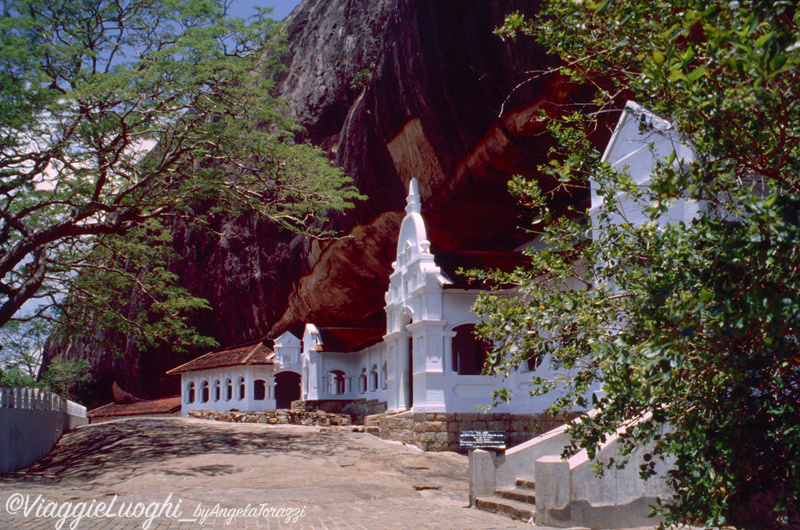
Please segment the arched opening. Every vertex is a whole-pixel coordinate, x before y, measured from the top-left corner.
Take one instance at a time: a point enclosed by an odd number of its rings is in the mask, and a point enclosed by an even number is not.
[[[363,394],[366,393],[367,389],[367,373],[366,368],[362,368],[361,372],[359,375],[359,393]]]
[[[345,394],[345,373],[340,370],[334,370],[329,373],[329,393],[333,395],[341,395]]]
[[[243,376],[240,376],[238,382],[239,393],[238,396],[238,400],[242,401],[245,397],[245,380]]]
[[[194,403],[195,399],[195,386],[194,382],[190,381],[187,386],[186,395],[186,403]]]
[[[253,398],[255,400],[264,400],[266,396],[266,384],[264,380],[259,379],[254,381]]]
[[[233,389],[232,382],[231,378],[227,378],[225,384],[225,391],[226,401],[229,401],[233,399]]]
[[[377,364],[373,364],[370,373],[370,382],[369,386],[371,391],[377,391],[379,384],[379,380],[378,369]]]
[[[301,376],[295,372],[287,371],[275,374],[275,388],[276,408],[281,409],[289,409],[292,401],[300,399],[300,388]]]
[[[487,357],[487,353],[491,350],[491,344],[487,342],[479,340],[475,334],[475,324],[463,324],[452,329],[456,334],[452,340],[453,369],[460,375],[477,375],[481,374]]]
[[[201,390],[201,402],[206,404],[209,400],[209,384],[207,380],[202,381]]]
[[[220,380],[216,379],[214,383],[214,401],[216,402],[220,401],[221,397],[221,387]]]

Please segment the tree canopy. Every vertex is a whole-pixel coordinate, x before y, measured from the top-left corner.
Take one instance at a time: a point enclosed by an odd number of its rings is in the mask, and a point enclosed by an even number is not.
[[[634,451],[647,450],[649,462],[669,456],[673,464],[668,478],[676,494],[656,508],[672,522],[759,528],[795,527],[800,521],[800,164],[800,33],[794,1],[594,1],[549,0],[534,21],[512,13],[498,33],[507,39],[531,34],[561,58],[561,66],[537,76],[567,76],[593,93],[566,113],[542,113],[558,143],[542,171],[561,187],[579,192],[592,182],[604,201],[600,214],[588,218],[582,210],[557,219],[546,209],[549,190],[517,177],[510,188],[539,212],[531,233],[546,243],[544,250],[530,251],[531,265],[510,274],[482,274],[499,285],[517,287],[510,297],[491,292],[480,297],[475,309],[488,320],[480,330],[496,344],[486,369],[501,374],[532,358],[551,362],[564,373],[564,381],[533,380],[532,393],[566,389],[553,408],[558,411],[587,404],[586,390],[600,384],[606,396],[594,404],[598,414],[572,427],[573,452],[585,447],[592,455],[607,436],[635,418],[650,418],[627,429],[616,465]],[[677,139],[697,153],[693,160],[657,159],[649,187],[641,190],[625,171],[615,171],[601,159],[609,113],[617,112],[629,98],[668,120]],[[697,200],[704,207],[690,223],[666,224],[659,220],[678,199]],[[640,223],[621,221],[620,196],[638,201],[648,218]],[[499,391],[496,400],[514,399],[508,391]],[[643,477],[654,473],[652,464],[641,467]]]
[[[214,215],[254,215],[300,233],[317,234],[326,212],[345,209],[358,194],[340,170],[332,167],[318,148],[293,142],[297,126],[289,119],[283,103],[272,95],[275,74],[281,71],[282,26],[262,11],[249,22],[227,16],[229,0],[64,0],[5,0],[0,19],[0,327],[13,319],[45,318],[82,334],[104,327],[134,331],[139,339],[198,345],[209,343],[186,326],[186,312],[207,307],[179,286],[166,264],[177,257],[171,247],[170,227],[179,222],[206,228]]]

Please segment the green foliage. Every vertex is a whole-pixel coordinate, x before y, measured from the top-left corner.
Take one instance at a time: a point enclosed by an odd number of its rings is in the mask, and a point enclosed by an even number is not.
[[[350,83],[350,88],[357,90],[362,90],[366,86],[370,79],[374,70],[376,65],[374,61],[372,61],[367,69],[365,68],[356,73]]]
[[[186,326],[188,314],[208,306],[177,286],[168,266],[175,258],[169,233],[176,224],[209,229],[220,216],[246,215],[271,221],[290,230],[318,237],[330,235],[319,230],[327,212],[342,210],[361,197],[340,170],[331,167],[321,150],[293,142],[298,128],[286,115],[284,103],[270,95],[284,48],[280,25],[262,12],[249,22],[228,17],[225,0],[147,0],[121,3],[108,0],[73,0],[53,3],[41,0],[4,1],[0,25],[0,327],[19,316],[23,304],[33,299],[34,317],[67,326],[70,333],[89,333],[106,328],[133,332],[140,343],[159,341],[191,346],[210,344]]]
[[[32,388],[38,386],[35,378],[26,373],[17,365],[12,366],[0,369],[0,386],[27,387]]]
[[[590,111],[550,117],[552,134],[560,141],[541,172],[568,186],[595,180],[604,203],[602,213],[592,219],[556,218],[547,210],[547,195],[533,183],[516,178],[510,188],[537,209],[542,251],[530,251],[531,266],[510,274],[482,274],[497,285],[517,287],[516,296],[492,292],[480,297],[475,309],[489,320],[480,330],[497,348],[489,358],[489,370],[503,374],[530,358],[547,359],[564,374],[562,382],[535,380],[534,393],[566,389],[553,407],[555,412],[585,404],[585,391],[599,383],[607,396],[595,404],[598,414],[573,427],[573,452],[585,447],[593,455],[605,437],[630,420],[649,414],[648,419],[630,428],[621,447],[622,457],[652,443],[641,475],[651,476],[658,458],[674,458],[669,478],[676,495],[656,507],[671,522],[689,522],[710,527],[726,524],[744,528],[790,527],[800,516],[800,172],[800,35],[795,4],[781,1],[728,2],[685,0],[669,2],[555,0],[545,3],[536,22],[513,15],[499,34],[532,33],[564,62],[557,70],[542,75],[565,75],[595,91]],[[627,176],[600,162],[599,146],[590,141],[609,113],[628,97],[670,119],[676,137],[699,153],[697,161],[659,160],[648,190],[639,189]],[[659,226],[659,219],[678,198],[700,200],[707,207],[689,224]],[[621,193],[638,202],[650,218],[644,223],[628,222],[617,203]]]
[[[50,363],[41,378],[41,386],[67,399],[78,401],[78,397],[83,389],[93,380],[90,362],[84,359],[76,360],[63,360]]]
[[[17,321],[12,321],[0,329],[0,385],[24,387],[36,387],[38,375],[45,343],[50,332],[50,328],[43,320],[32,320],[27,322]]]

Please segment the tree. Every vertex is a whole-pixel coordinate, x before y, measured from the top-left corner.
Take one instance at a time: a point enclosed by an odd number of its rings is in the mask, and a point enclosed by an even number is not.
[[[207,228],[215,215],[257,215],[300,233],[320,235],[319,227],[327,211],[343,210],[358,194],[340,170],[332,167],[318,149],[292,141],[298,128],[285,114],[284,104],[271,95],[282,52],[281,26],[263,11],[250,22],[227,17],[228,0],[69,0],[65,1],[11,0],[3,1],[0,38],[0,327],[14,319],[46,319],[79,334],[101,328],[132,330],[140,340],[199,345],[211,343],[186,326],[186,313],[207,307],[206,302],[189,296],[166,266],[176,256],[171,247],[170,227],[180,222]]]
[[[53,392],[67,399],[78,402],[80,394],[93,379],[90,362],[84,359],[78,359],[76,360],[61,360],[51,363],[43,374],[40,382],[40,386]]]
[[[626,456],[653,443],[645,459],[675,458],[669,477],[676,494],[656,508],[668,521],[756,528],[794,527],[800,523],[800,153],[800,34],[795,3],[778,1],[589,1],[553,0],[545,3],[537,21],[512,14],[498,33],[507,38],[530,33],[562,59],[561,67],[537,75],[568,76],[594,93],[578,112],[544,115],[558,143],[542,173],[553,177],[557,187],[580,188],[593,180],[604,200],[603,213],[594,218],[552,217],[546,206],[550,189],[516,178],[510,188],[540,213],[532,229],[548,248],[530,253],[530,266],[510,274],[484,273],[480,276],[499,285],[517,287],[512,297],[490,292],[480,298],[475,309],[489,320],[480,329],[496,346],[487,363],[487,371],[503,374],[528,358],[548,359],[565,374],[563,382],[533,380],[533,393],[551,392],[562,382],[566,392],[554,404],[554,412],[586,404],[586,389],[600,383],[606,395],[595,404],[597,415],[571,427],[574,442],[568,453],[586,448],[591,456],[608,435],[635,418],[650,418],[627,429],[616,464],[623,464]],[[618,111],[624,99],[633,99],[669,120],[680,142],[693,147],[698,156],[693,160],[658,159],[649,189],[639,190],[625,172],[616,172],[601,161],[599,139],[608,113]],[[702,201],[707,207],[689,224],[659,226],[660,217],[679,197]],[[644,223],[618,222],[620,193],[639,201],[650,218]],[[498,401],[513,398],[506,390],[494,394]],[[644,477],[653,473],[652,463],[640,469]]]
[[[45,322],[39,321],[28,322],[12,321],[0,329],[0,342],[3,346],[0,352],[0,385],[24,387],[36,387],[43,350],[51,328]]]

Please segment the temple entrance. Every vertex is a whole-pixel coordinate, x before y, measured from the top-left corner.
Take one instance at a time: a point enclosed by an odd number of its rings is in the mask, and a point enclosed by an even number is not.
[[[295,372],[288,371],[275,374],[275,387],[276,409],[289,409],[292,401],[300,399],[301,391],[300,382],[301,384],[301,375]]]

